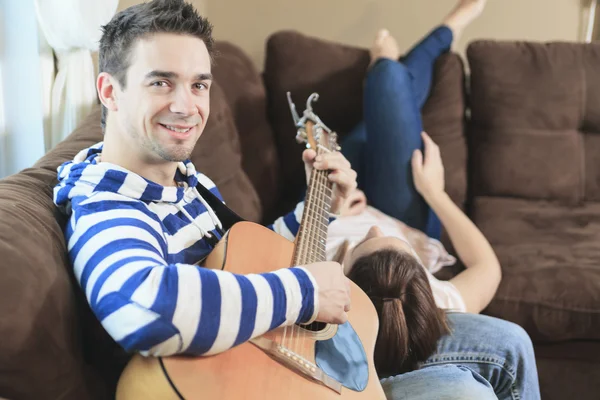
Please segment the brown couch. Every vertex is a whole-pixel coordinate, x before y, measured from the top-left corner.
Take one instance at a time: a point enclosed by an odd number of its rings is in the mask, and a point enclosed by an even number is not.
[[[473,42],[467,53],[471,76],[466,80],[464,63],[453,53],[438,60],[432,93],[423,111],[425,128],[440,145],[446,168],[447,188],[455,202],[465,209],[490,240],[502,262],[504,278],[495,299],[484,313],[520,323],[530,334],[535,344],[543,399],[596,399],[600,390],[600,134],[600,45],[501,43]],[[74,133],[31,168],[0,181],[0,338],[0,396],[12,399],[109,399],[125,359],[91,314],[70,273],[62,231],[65,220],[51,203],[57,165],[73,157],[79,149],[102,140],[97,109]],[[368,61],[368,51],[309,38],[293,32],[279,32],[268,40],[265,70],[261,77],[245,54],[232,44],[218,43],[221,54],[214,69],[216,78],[210,122],[192,157],[199,168],[215,180],[229,205],[245,218],[268,222],[298,201],[303,175],[300,153],[284,93],[290,90],[299,107],[313,90],[322,95],[315,108],[324,121],[342,135],[361,119],[362,80]]]

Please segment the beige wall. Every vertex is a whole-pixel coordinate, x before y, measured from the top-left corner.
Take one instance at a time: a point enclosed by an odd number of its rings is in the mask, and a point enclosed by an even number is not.
[[[118,8],[117,11],[120,11],[130,6],[144,2],[144,0],[119,0]],[[205,14],[206,12],[206,5],[208,0],[186,0],[189,2],[193,4],[200,13]]]
[[[336,41],[365,47],[369,45],[378,27],[387,27],[398,40],[402,49],[407,48],[441,20],[457,0],[233,0],[207,0],[205,11],[215,27],[215,38],[232,41],[247,51],[261,70],[263,65],[265,40],[273,32],[283,29],[294,29],[312,35]],[[546,41],[551,40],[580,40],[587,0],[488,0],[488,6],[481,18],[471,25],[455,48],[463,54],[467,43],[476,38],[507,39],[520,39]]]
[[[252,58],[260,70],[263,66],[265,40],[274,32],[284,29],[293,29],[311,35],[343,43],[365,47],[369,46],[377,28],[386,27],[398,40],[402,49],[406,49],[434,26],[439,23],[457,0],[237,0],[188,0],[215,25],[215,38],[222,40],[228,40],[242,47]],[[470,26],[455,46],[455,50],[463,54],[468,42],[478,38],[494,39],[547,41],[556,40],[574,41],[583,38],[587,8],[591,0],[488,0],[488,5],[482,16]],[[119,0],[119,10],[138,3],[143,0]]]

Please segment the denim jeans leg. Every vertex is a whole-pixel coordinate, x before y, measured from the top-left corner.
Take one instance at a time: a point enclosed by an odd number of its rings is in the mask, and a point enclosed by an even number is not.
[[[449,364],[430,367],[383,379],[381,383],[388,400],[488,400],[497,399],[492,387],[484,378],[468,368]]]
[[[453,333],[440,339],[436,353],[423,363],[422,368],[451,364],[466,367],[481,376],[491,384],[496,394],[500,400],[535,400],[540,399],[539,383],[533,346],[530,338],[523,328],[511,322],[483,315],[462,313],[448,313],[448,319]]]

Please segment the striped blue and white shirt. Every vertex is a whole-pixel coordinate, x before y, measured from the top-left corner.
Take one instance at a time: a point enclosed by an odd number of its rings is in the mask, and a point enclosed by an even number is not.
[[[126,350],[147,355],[161,356],[177,354],[207,355],[219,353],[279,326],[312,322],[316,317],[318,310],[316,283],[310,273],[301,267],[284,268],[271,273],[239,275],[224,271],[208,269],[194,265],[212,250],[206,235],[220,236],[216,228],[221,223],[195,188],[198,181],[220,198],[220,194],[212,181],[196,170],[191,162],[180,163],[175,177],[178,187],[163,187],[114,164],[100,162],[102,143],[80,152],[73,161],[65,163],[58,169],[59,184],[54,188],[54,202],[71,216],[65,230],[69,256],[77,279],[93,311],[109,334]],[[269,227],[290,240],[296,236],[303,207],[301,202],[295,211],[279,219]]]

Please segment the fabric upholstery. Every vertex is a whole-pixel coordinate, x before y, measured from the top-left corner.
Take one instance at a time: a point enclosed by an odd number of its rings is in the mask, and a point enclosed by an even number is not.
[[[242,166],[260,197],[262,209],[268,215],[261,215],[263,220],[270,224],[277,215],[272,214],[280,196],[280,186],[279,161],[273,131],[267,118],[266,99],[266,93],[261,76],[250,59],[239,47],[227,42],[217,42],[217,49],[218,53],[213,71],[216,81],[223,90],[226,101],[230,108],[239,134],[242,158]]]
[[[231,111],[228,105],[224,94],[219,84],[213,84],[211,91],[211,111],[206,128],[197,143],[190,158],[198,170],[206,175],[214,181],[228,206],[242,217],[251,221],[261,221],[261,206],[257,193],[248,177],[242,168],[241,161],[241,151],[239,137]]]
[[[290,91],[299,113],[305,109],[308,96],[315,91],[320,95],[320,100],[313,104],[315,111],[326,125],[343,137],[362,119],[362,102],[363,82],[369,62],[368,50],[310,37],[291,30],[274,33],[268,40],[264,75],[268,98],[269,117],[273,125],[279,150],[283,187],[283,204],[289,207],[300,198],[304,179],[304,171],[301,159],[302,148],[295,140],[295,130],[285,93]],[[466,145],[464,133],[464,76],[462,60],[455,54],[449,54],[442,57],[437,64],[430,98],[423,109],[424,127],[440,145],[444,159],[447,164],[447,187],[454,201],[462,205],[466,197]]]
[[[38,168],[32,168],[0,181],[0,276],[0,291],[1,295],[0,306],[0,395],[10,399],[87,399],[102,398],[103,389],[98,378],[91,374],[90,366],[85,363],[82,354],[80,320],[70,277],[68,273],[64,239],[52,200],[52,185],[56,178],[55,172]]]
[[[472,184],[472,218],[491,242],[502,264],[503,279],[497,294],[485,313],[518,322],[538,342],[557,342],[572,339],[598,340],[600,327],[600,206],[598,199],[599,142],[600,122],[597,103],[600,78],[596,63],[600,56],[600,45],[556,43],[545,44],[480,41],[471,44],[467,52],[471,73],[471,122],[469,126]]]

